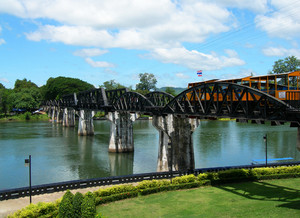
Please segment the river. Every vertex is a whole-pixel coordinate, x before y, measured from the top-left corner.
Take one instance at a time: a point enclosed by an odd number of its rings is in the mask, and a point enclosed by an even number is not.
[[[24,166],[24,161],[30,153],[32,157],[32,184],[34,185],[58,182],[78,179],[82,179],[150,172],[156,172],[158,149],[158,132],[152,125],[151,121],[139,120],[134,123],[134,153],[126,153],[122,154],[108,153],[108,147],[110,123],[106,121],[94,121],[95,131],[95,136],[77,136],[77,128],[66,128],[59,124],[47,122],[0,122],[0,190],[28,186],[28,168]],[[263,140],[263,135],[268,134],[268,158],[292,157],[294,161],[300,161],[300,153],[297,148],[297,128],[290,128],[289,124],[278,126],[237,123],[233,121],[200,121],[200,125],[193,134],[196,168],[250,164],[253,159],[263,159],[265,155],[265,144]]]

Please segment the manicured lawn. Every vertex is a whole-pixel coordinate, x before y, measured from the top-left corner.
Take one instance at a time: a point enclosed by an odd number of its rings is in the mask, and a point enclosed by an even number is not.
[[[106,205],[97,206],[97,212],[107,217],[152,217],[221,217],[258,217],[262,218],[271,217],[284,217],[289,218],[296,217],[300,217],[300,178],[294,179],[266,180],[261,182],[254,182],[231,184],[224,185],[216,187],[205,187],[194,189],[159,193],[111,203]]]

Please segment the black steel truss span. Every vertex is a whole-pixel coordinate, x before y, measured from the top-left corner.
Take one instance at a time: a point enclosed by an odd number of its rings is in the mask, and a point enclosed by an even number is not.
[[[164,107],[169,103],[170,103],[173,98],[174,100],[174,96],[168,93],[159,91],[153,91],[155,92],[151,92],[145,95],[146,98],[153,103],[154,106],[160,107]]]
[[[76,107],[79,109],[85,109],[100,110],[109,105],[105,94],[105,90],[102,88],[99,89],[96,89],[80,92],[77,94],[77,100],[76,99],[73,101],[77,101],[77,102]]]
[[[60,100],[53,100],[45,102],[44,105],[49,107],[53,106],[60,107],[72,107],[75,109],[86,109],[107,111],[123,111],[136,112],[153,115],[177,114],[191,117],[208,118],[226,117],[231,118],[236,118],[240,120],[253,120],[289,121],[299,122],[296,126],[300,126],[300,112],[288,104],[275,98],[272,96],[258,90],[245,86],[231,83],[214,82],[199,85],[186,90],[175,97],[163,92],[152,92],[144,96],[135,92],[128,92],[127,89],[110,90],[98,89],[90,90],[65,96]]]
[[[294,109],[287,104],[267,94],[255,89],[246,86],[230,83],[215,82],[215,83],[202,84],[191,88],[183,92],[177,96],[167,105],[161,110],[162,114],[182,114],[190,116],[207,117],[217,117],[240,118],[247,119],[280,120],[287,121],[288,119],[287,115]]]
[[[145,112],[151,112],[154,107],[155,107],[153,103],[144,96],[141,94],[134,92],[127,92],[121,96],[117,99],[113,105],[113,110],[118,111],[140,112],[142,113]]]

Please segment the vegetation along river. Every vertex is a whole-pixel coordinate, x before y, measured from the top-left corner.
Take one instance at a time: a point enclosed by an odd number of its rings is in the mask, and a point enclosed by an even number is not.
[[[77,136],[77,128],[65,128],[60,124],[45,122],[0,122],[0,189],[14,188],[28,186],[28,168],[24,166],[24,160],[30,153],[32,157],[32,185],[51,183],[63,181],[121,175],[126,175],[135,173],[156,172],[158,149],[158,132],[152,125],[151,121],[139,120],[134,123],[134,138],[135,148],[134,153],[126,153],[120,154],[108,153],[108,147],[110,123],[106,121],[94,121],[95,129],[95,136]],[[195,158],[195,164],[197,168],[251,164],[253,159],[263,159],[265,155],[265,144],[262,137],[267,133],[268,137],[268,158],[275,158],[292,157],[294,161],[300,161],[300,153],[297,148],[297,128],[290,128],[289,124],[278,126],[236,123],[235,121],[201,121],[200,125],[193,134]]]

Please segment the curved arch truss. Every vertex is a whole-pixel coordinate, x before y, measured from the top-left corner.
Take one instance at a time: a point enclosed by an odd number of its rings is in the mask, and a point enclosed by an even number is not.
[[[153,103],[154,106],[161,107],[165,107],[174,97],[174,96],[168,93],[159,91],[154,91],[156,92],[151,92],[145,95],[145,96],[149,101]]]
[[[134,92],[126,92],[126,93],[119,97],[120,98],[116,100],[113,106],[114,110],[119,111],[139,112],[146,112],[151,111],[151,110],[154,106],[155,105],[144,96],[138,93]]]
[[[190,116],[209,117],[227,117],[232,118],[255,119],[278,120],[286,120],[286,112],[292,109],[289,105],[263,92],[246,86],[230,83],[215,82],[213,83],[202,84],[191,88],[181,93],[168,104],[161,112],[164,113],[185,114]]]

